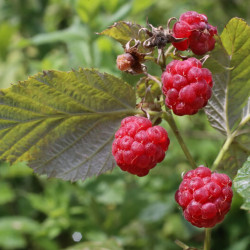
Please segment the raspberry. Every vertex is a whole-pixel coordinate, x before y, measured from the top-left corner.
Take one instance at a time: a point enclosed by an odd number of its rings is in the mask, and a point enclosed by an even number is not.
[[[121,126],[115,135],[115,139],[112,146],[112,153],[115,159],[118,166],[123,170],[141,177],[147,175],[149,172],[149,170],[155,167],[157,163],[161,162],[164,158],[170,142],[168,134],[164,128],[160,126],[152,126],[151,121],[146,118],[142,117],[130,116],[122,120]]]
[[[184,175],[183,180],[178,189],[175,195],[175,199],[178,204],[182,207],[184,214],[185,219],[189,221],[193,225],[199,227],[214,227],[218,223],[222,221],[230,209],[233,193],[231,188],[232,182],[228,176],[224,174],[212,173],[210,169],[201,165],[194,170],[189,171]]]
[[[165,70],[162,75],[162,80],[163,86],[162,90],[166,98],[165,100],[166,106],[173,110],[176,115],[192,115],[198,112],[198,110],[206,106],[208,99],[212,96],[212,91],[211,89],[213,85],[212,75],[210,71],[206,68],[202,68],[201,62],[195,58],[189,58],[183,61],[174,60],[168,64]]]
[[[198,14],[197,12],[193,11],[189,11],[182,14],[180,17],[179,21],[174,24],[173,29],[173,33],[174,37],[179,38],[187,38],[186,40],[176,43],[172,43],[177,49],[182,51],[187,50],[189,47],[195,55],[202,55],[209,51],[213,50],[215,44],[215,40],[213,36],[217,34],[217,28],[209,24],[206,16],[202,14]]]
[[[131,69],[135,62],[135,60],[133,56],[129,53],[124,53],[126,54],[118,55],[118,56],[116,61],[118,69],[122,71],[125,71]]]

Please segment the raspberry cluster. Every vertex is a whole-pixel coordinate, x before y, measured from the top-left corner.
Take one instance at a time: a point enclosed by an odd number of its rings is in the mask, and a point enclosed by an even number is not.
[[[121,126],[115,135],[115,139],[112,146],[112,153],[116,161],[118,166],[123,170],[141,177],[147,175],[149,172],[149,170],[155,167],[157,163],[161,162],[165,157],[165,153],[168,148],[170,141],[168,135],[166,131],[163,127],[159,126],[152,126],[151,121],[146,118],[142,117],[130,116],[122,120]]]
[[[214,35],[217,34],[217,28],[209,24],[207,20],[207,16],[203,14],[200,14],[194,11],[188,11],[188,12],[181,14],[179,21],[174,24],[173,29],[173,33],[174,37],[179,38],[187,38],[186,40],[176,43],[172,43],[177,49],[182,51],[187,50],[189,47],[195,55],[202,55],[209,51],[214,49],[215,42]]]
[[[162,91],[166,97],[165,102],[168,107],[173,110],[176,115],[192,115],[198,112],[198,110],[204,107],[207,103],[212,94],[212,90],[211,89],[213,85],[212,75],[210,71],[206,68],[202,68],[201,62],[195,58],[189,58],[183,61],[174,60],[168,64],[165,70],[162,75],[162,80],[163,86]]]
[[[226,174],[212,173],[208,167],[200,166],[194,170],[189,171],[184,175],[183,180],[179,187],[175,195],[175,198],[178,204],[183,208],[184,214],[185,219],[195,226],[208,228],[209,227],[214,227],[216,224],[221,222],[230,209],[233,193],[231,188],[232,182]]]

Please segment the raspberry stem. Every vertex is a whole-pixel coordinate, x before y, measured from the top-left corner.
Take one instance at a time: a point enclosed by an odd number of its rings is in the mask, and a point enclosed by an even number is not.
[[[211,242],[211,228],[205,228],[205,233],[204,246],[204,250],[210,250]]]
[[[197,168],[196,164],[187,147],[178,129],[174,119],[171,113],[167,112],[163,112],[163,119],[165,119],[168,123],[175,135],[186,157],[193,169]]]

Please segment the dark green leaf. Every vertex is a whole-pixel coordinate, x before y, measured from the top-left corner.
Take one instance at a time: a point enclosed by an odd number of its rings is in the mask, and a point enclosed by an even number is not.
[[[133,89],[126,83],[114,76],[91,69],[82,69],[78,71],[68,72],[50,71],[30,77],[27,81],[22,82],[0,92],[0,159],[12,162],[19,161],[27,161],[29,165],[36,173],[58,178],[74,181],[103,173],[113,168],[114,162],[111,152],[111,146],[114,134],[120,124],[121,119],[129,115],[135,114],[135,94]]]
[[[250,157],[248,157],[247,161],[246,161],[241,169],[239,169],[236,177],[234,180],[234,186],[237,192],[243,197],[244,201],[243,205],[240,207],[247,210],[250,210]]]

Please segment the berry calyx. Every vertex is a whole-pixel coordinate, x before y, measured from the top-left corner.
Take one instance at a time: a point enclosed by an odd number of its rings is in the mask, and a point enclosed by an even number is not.
[[[214,35],[218,34],[217,33],[217,28],[213,26],[208,23],[206,15],[198,13],[194,11],[189,11],[182,14],[180,17],[179,21],[174,24],[173,29],[173,36],[176,38],[188,38],[181,42],[174,42],[172,43],[177,49],[182,51],[187,50],[189,47],[195,55],[202,55],[214,49],[215,43]]]
[[[146,118],[142,117],[130,116],[122,120],[121,126],[115,135],[115,139],[112,145],[112,153],[115,159],[118,166],[123,170],[136,175],[140,177],[147,175],[151,169],[155,167],[157,163],[161,162],[165,157],[165,152],[167,151],[170,141],[168,137],[168,134],[164,128],[160,126],[153,126],[150,120]]]
[[[233,195],[232,187],[232,181],[227,175],[223,174],[216,173],[212,173],[210,169],[201,165],[194,170],[189,171],[184,175],[183,180],[178,189],[175,195],[175,199],[178,204],[182,207],[185,219],[195,226],[208,228],[213,227],[218,223],[219,223],[223,220],[225,215],[229,212]]]
[[[183,61],[174,60],[167,65],[166,69],[163,73],[161,78],[162,78],[163,87],[162,89],[163,93],[166,97],[165,102],[166,106],[173,110],[176,115],[192,115],[198,112],[198,110],[204,107],[207,103],[212,94],[212,90],[211,89],[213,85],[212,75],[210,71],[206,68],[202,68],[201,62],[195,58],[189,58]]]

